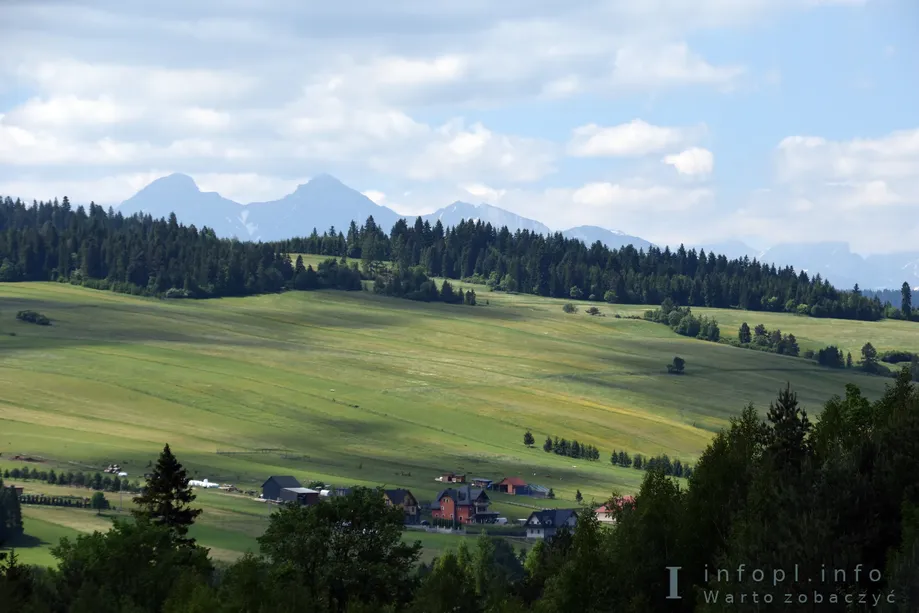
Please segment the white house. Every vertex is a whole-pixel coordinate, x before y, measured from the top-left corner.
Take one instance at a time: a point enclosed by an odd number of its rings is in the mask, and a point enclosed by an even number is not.
[[[577,509],[546,509],[533,512],[527,520],[526,525],[527,533],[526,538],[533,539],[547,539],[553,537],[559,528],[566,526],[572,531],[576,525],[577,519]]]

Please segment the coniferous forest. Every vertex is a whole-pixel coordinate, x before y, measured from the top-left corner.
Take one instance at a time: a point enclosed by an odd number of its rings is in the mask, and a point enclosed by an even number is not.
[[[665,298],[682,307],[700,306],[795,313],[812,316],[877,321],[885,316],[885,307],[877,297],[869,298],[857,290],[840,291],[818,276],[748,260],[731,260],[713,253],[651,248],[646,252],[627,247],[613,251],[599,243],[590,246],[558,235],[546,236],[468,221],[447,229],[418,219],[411,225],[401,219],[388,233],[370,218],[360,227],[353,221],[346,234],[332,228],[321,234],[274,243],[258,243],[218,238],[210,229],[181,226],[173,213],[167,221],[139,215],[128,218],[96,205],[72,208],[68,200],[27,204],[7,197],[0,202],[0,281],[64,280],[85,286],[143,295],[180,295],[192,297],[239,296],[309,286],[305,279],[299,283],[288,253],[322,254],[360,261],[363,279],[376,279],[383,271],[382,263],[391,260],[408,280],[408,270],[418,266],[426,275],[484,283],[497,291],[521,292],[559,298],[575,298],[626,304],[661,304]],[[423,300],[425,291],[412,290]],[[388,287],[386,278],[377,287]]]

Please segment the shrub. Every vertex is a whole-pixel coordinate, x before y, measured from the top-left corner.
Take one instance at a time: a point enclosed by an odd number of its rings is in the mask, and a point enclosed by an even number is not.
[[[48,326],[46,325],[51,325],[51,320],[42,314],[31,310],[25,310],[17,312],[16,318],[21,321],[34,324]]]
[[[685,367],[685,360],[677,355],[673,360],[672,363],[667,366],[668,372],[670,374],[683,374]]]
[[[563,307],[563,311],[570,314],[577,313],[578,311],[578,307],[571,303],[566,303]]]
[[[594,316],[600,314],[600,310],[596,307],[592,306],[588,308],[586,312],[590,315]]]

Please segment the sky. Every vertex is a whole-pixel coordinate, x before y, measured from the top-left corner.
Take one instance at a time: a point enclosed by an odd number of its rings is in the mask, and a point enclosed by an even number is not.
[[[330,3],[284,0],[70,0],[2,0],[0,16],[0,194],[31,200],[68,196],[75,203],[118,204],[155,179],[178,171],[192,176],[200,187],[243,203],[281,198],[316,174],[330,173],[377,202],[408,216],[431,212],[456,200],[490,203],[558,229],[593,224],[668,244],[742,240],[758,248],[784,242],[845,241],[859,254],[915,250],[919,244],[919,3],[909,0],[470,0],[461,2],[341,0]]]

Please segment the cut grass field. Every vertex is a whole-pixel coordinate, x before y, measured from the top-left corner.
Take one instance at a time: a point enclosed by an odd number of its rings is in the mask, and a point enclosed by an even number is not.
[[[888,379],[824,369],[806,361],[683,338],[659,324],[612,317],[616,313],[638,313],[648,308],[599,304],[605,317],[563,313],[561,301],[526,295],[498,294],[476,286],[480,306],[425,304],[359,292],[310,292],[199,301],[161,301],[50,283],[0,285],[0,468],[12,454],[45,456],[48,468],[77,470],[70,462],[101,468],[116,462],[137,479],[167,442],[194,477],[255,490],[268,475],[283,474],[340,485],[409,487],[420,500],[430,500],[441,487],[433,478],[445,470],[494,479],[516,475],[554,489],[559,499],[543,501],[493,494],[494,508],[513,521],[540,506],[573,506],[576,489],[588,500],[604,500],[612,490],[635,492],[643,473],[608,464],[613,449],[648,455],[663,453],[693,462],[718,430],[749,401],[763,410],[788,381],[811,414],[849,382],[856,382],[871,398],[880,395]],[[919,348],[919,325],[900,322],[865,323],[770,314],[698,309],[716,316],[727,335],[744,320],[795,334],[804,349],[835,343],[854,353],[869,340],[880,350]],[[230,559],[255,545],[270,509],[244,497],[202,490],[199,501],[205,510],[195,531],[216,558]],[[26,510],[27,531],[47,542],[50,528],[91,532],[97,521],[63,517],[76,512],[95,517],[94,512],[31,507]],[[541,451],[546,435],[575,439],[600,448],[600,461],[571,460]],[[49,328],[15,321],[15,313],[26,308],[44,313],[54,322]],[[406,538],[423,538],[428,557],[452,537],[409,533]],[[676,354],[687,360],[685,376],[666,375],[666,366]],[[521,441],[527,428],[533,432],[537,446],[528,450]],[[284,452],[246,453],[265,448]]]

